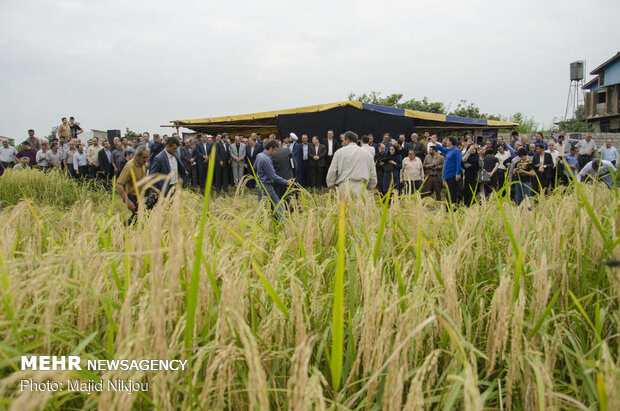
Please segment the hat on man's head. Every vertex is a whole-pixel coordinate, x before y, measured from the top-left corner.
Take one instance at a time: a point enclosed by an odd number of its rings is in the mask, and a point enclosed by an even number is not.
[[[291,132],[290,135],[291,138],[295,141],[299,140],[298,139],[297,135],[296,134]]]

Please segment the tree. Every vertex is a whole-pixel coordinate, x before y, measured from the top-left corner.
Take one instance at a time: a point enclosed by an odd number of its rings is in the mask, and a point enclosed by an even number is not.
[[[51,139],[56,137],[57,136],[58,126],[54,126],[51,130],[49,136],[48,134],[47,139],[51,141]]]
[[[405,109],[422,111],[441,114],[445,114],[446,111],[443,102],[430,102],[426,96],[421,100],[412,99],[402,102],[400,101],[404,95],[399,93],[394,93],[386,97],[382,97],[380,92],[372,91],[368,94],[364,93],[359,95],[352,93],[348,94],[348,100],[357,101],[364,103],[374,104]]]
[[[131,130],[127,127],[126,128],[126,129],[124,137],[130,140],[133,140],[137,138],[139,139],[141,136],[142,135],[138,133]]]
[[[575,112],[575,116],[578,121],[585,121],[586,118],[585,105],[581,104],[579,104]]]
[[[587,124],[585,120],[586,120],[585,107],[584,105],[579,105],[576,110],[574,119],[562,120],[555,118],[553,122],[557,125],[559,130],[564,130],[568,132],[590,132],[594,131],[594,127],[590,124]]]
[[[533,117],[529,117],[520,112],[518,112],[506,117],[502,116],[501,119],[502,121],[519,123],[519,125],[516,129],[517,132],[526,134],[530,134],[539,130],[539,123],[536,122]]]
[[[450,115],[463,117],[496,120],[500,121],[500,116],[484,113],[480,111],[479,107],[472,102],[468,102],[467,100],[461,99],[456,109],[449,113]]]

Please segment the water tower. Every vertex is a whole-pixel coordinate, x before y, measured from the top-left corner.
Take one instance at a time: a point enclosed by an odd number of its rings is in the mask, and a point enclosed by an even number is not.
[[[570,63],[570,83],[564,120],[572,119],[576,119],[576,112],[579,105],[583,105],[584,103],[582,88],[584,84],[585,62],[584,60],[581,60]]]

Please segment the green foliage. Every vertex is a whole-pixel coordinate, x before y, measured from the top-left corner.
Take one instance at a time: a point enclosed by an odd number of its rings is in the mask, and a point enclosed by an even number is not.
[[[580,104],[577,108],[576,112],[575,113],[576,119],[580,121],[584,121],[586,119],[585,106],[586,105]]]
[[[97,180],[93,181],[89,180],[85,183],[75,179],[67,177],[62,171],[54,171],[42,172],[36,169],[26,170],[19,170],[7,169],[0,186],[0,205],[5,206],[15,205],[25,199],[33,203],[51,205],[63,208],[71,207],[73,204],[87,200],[91,200],[94,204],[109,204],[110,193],[106,189],[101,182]]]
[[[412,99],[401,102],[403,94],[398,93],[394,93],[386,97],[382,97],[380,92],[373,91],[368,94],[364,93],[359,95],[352,93],[348,94],[348,100],[357,101],[364,103],[374,104],[400,108],[434,113],[445,114],[446,110],[444,104],[441,102],[430,102],[427,96],[420,100]]]
[[[484,119],[501,120],[500,116],[493,115],[481,112],[479,107],[472,102],[462,99],[459,103],[456,109],[449,113],[451,115],[463,117]]]
[[[564,130],[568,132],[591,132],[595,131],[593,126],[591,124],[587,124],[583,121],[580,121],[576,119],[565,120],[567,121],[562,120],[555,122],[559,130]]]
[[[49,135],[47,137],[48,140],[52,140],[51,139],[56,137],[57,135],[58,126],[53,126],[51,130]]]
[[[568,132],[591,132],[595,131],[593,126],[591,124],[587,124],[585,120],[586,120],[585,107],[584,105],[579,105],[575,113],[575,118],[571,119],[565,120],[554,118],[554,122],[559,130],[564,130]]]
[[[131,130],[127,127],[125,132],[124,137],[130,139],[128,140],[133,140],[141,137],[141,134],[138,133]]]
[[[539,128],[540,124],[535,121],[534,117],[527,116],[520,112],[518,112],[508,116],[501,116],[501,121],[512,122],[520,123],[516,130],[517,132],[526,134],[530,134],[536,132]]]

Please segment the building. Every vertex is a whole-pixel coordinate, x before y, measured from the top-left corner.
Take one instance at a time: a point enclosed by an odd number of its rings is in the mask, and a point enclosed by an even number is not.
[[[586,120],[588,124],[592,124],[597,132],[620,132],[620,113],[619,109],[620,91],[620,52],[594,69],[590,74],[597,76],[583,86],[585,93],[585,108]]]
[[[513,129],[519,124],[483,119],[477,119],[425,112],[350,101],[343,101],[334,103],[257,113],[186,120],[177,120],[171,121],[174,127],[184,127],[194,131],[213,135],[226,132],[231,135],[242,134],[246,136],[254,132],[264,135],[273,134],[285,136],[294,131],[298,136],[305,134],[324,137],[330,128],[336,136],[348,130],[355,131],[358,135],[372,134],[376,137],[388,132],[394,137],[402,133],[409,137],[414,131],[418,133],[428,131],[434,133],[457,131],[469,131],[480,136],[492,136],[499,129]]]

